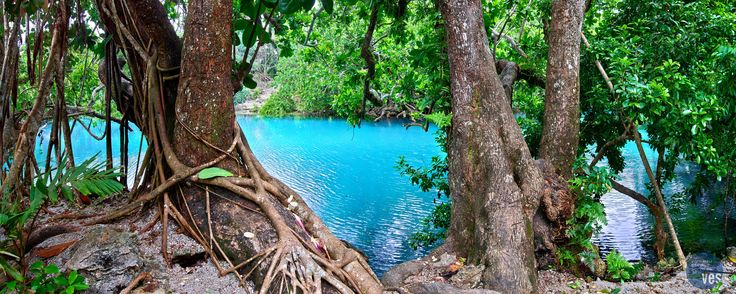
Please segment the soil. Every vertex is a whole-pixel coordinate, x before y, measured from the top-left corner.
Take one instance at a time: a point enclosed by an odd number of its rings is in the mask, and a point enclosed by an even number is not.
[[[383,293],[436,293],[433,291],[422,291],[430,288],[426,285],[435,285],[430,289],[443,289],[446,293],[448,288],[453,293],[495,293],[497,292],[482,289],[484,285],[481,280],[482,266],[466,265],[462,259],[458,259],[453,255],[444,253],[438,256],[428,256],[418,260],[408,261],[389,270],[381,279],[387,290]],[[679,272],[668,275],[664,275],[657,281],[639,281],[618,283],[597,279],[582,279],[571,274],[552,270],[540,270],[539,274],[538,293],[682,293],[704,293],[709,291],[694,287],[688,280],[685,272]],[[727,285],[722,288],[722,293],[736,293]],[[646,280],[646,276],[641,278]]]

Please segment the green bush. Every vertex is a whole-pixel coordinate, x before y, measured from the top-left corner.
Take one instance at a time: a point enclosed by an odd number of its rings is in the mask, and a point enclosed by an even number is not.
[[[296,106],[294,101],[288,96],[283,94],[279,91],[271,96],[264,104],[259,110],[259,115],[270,116],[282,116],[290,114],[296,110]]]
[[[235,94],[233,98],[233,102],[235,105],[244,103],[245,101],[250,100],[253,95],[252,96],[251,90],[244,87],[241,90],[236,93]]]
[[[632,280],[636,275],[643,267],[643,264],[639,263],[633,265],[626,260],[620,253],[615,250],[613,250],[606,256],[607,272],[610,279],[623,282]]]

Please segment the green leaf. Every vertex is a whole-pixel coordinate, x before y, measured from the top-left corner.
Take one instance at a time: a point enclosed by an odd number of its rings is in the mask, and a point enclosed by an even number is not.
[[[0,268],[1,268],[15,280],[18,281],[23,282],[24,278],[22,274],[16,269],[9,264],[4,258],[0,258]]]
[[[60,271],[58,267],[54,264],[50,264],[44,268],[44,272],[47,274],[58,274]]]
[[[8,252],[4,250],[0,250],[0,254],[8,256],[13,258],[17,260],[18,259],[20,258],[16,255],[12,253]]]
[[[276,7],[276,6],[279,1],[277,0],[260,0],[264,6],[266,6],[268,8],[272,8]]]
[[[306,11],[310,10],[313,6],[314,8],[315,0],[300,0],[304,2],[302,2],[302,8]]]
[[[324,9],[328,14],[332,14],[334,10],[334,1],[332,0],[320,0],[321,4]]]
[[[219,177],[230,177],[234,175],[231,172],[221,168],[217,167],[209,167],[211,168],[206,168],[200,171],[197,175],[199,179],[209,179]]]
[[[240,39],[239,34],[238,32],[233,32],[232,35],[232,45],[235,46],[239,46],[241,43]]]
[[[237,20],[233,21],[232,26],[234,31],[242,31],[247,29],[250,23],[251,22],[244,20],[246,19],[235,19]]]
[[[252,0],[241,0],[240,5],[240,12],[250,16],[255,14],[255,8],[254,4]]]
[[[278,10],[283,13],[286,14],[291,14],[298,11],[299,9],[303,7],[304,3],[302,1],[298,0],[279,0],[278,3]]]
[[[250,74],[244,78],[243,83],[244,86],[249,89],[254,89],[257,87],[257,83],[253,80],[252,76]]]

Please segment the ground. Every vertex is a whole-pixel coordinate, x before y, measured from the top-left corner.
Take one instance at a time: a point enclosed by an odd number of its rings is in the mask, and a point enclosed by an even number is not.
[[[445,293],[449,291],[453,293],[497,293],[489,290],[482,290],[483,284],[480,278],[483,268],[471,265],[465,265],[452,254],[443,253],[437,256],[431,255],[422,259],[406,262],[391,269],[382,277],[382,281],[387,288],[385,294],[394,293]],[[684,272],[680,272],[670,276],[663,276],[661,280],[656,282],[647,282],[643,281],[620,283],[605,281],[599,279],[586,281],[571,274],[550,270],[541,270],[539,274],[539,293],[682,293],[703,293],[707,291],[695,287],[688,281]]]

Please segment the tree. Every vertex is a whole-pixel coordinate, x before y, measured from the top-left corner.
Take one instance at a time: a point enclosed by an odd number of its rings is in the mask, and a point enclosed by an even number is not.
[[[468,256],[469,261],[485,265],[483,280],[488,287],[500,290],[529,293],[536,291],[537,281],[536,264],[533,245],[532,217],[536,210],[542,185],[541,173],[532,158],[510,106],[510,102],[496,73],[494,57],[491,53],[483,19],[483,12],[480,0],[457,0],[453,1],[442,1],[439,5],[444,18],[449,59],[452,100],[452,125],[450,129],[448,154],[449,180],[452,203],[452,219],[445,247]]]
[[[198,0],[188,1],[183,43],[168,18],[166,7],[159,1],[97,0],[94,10],[110,40],[105,43],[104,61],[100,66],[100,75],[106,88],[108,125],[110,118],[110,102],[114,103],[123,120],[133,122],[142,132],[150,147],[142,163],[142,175],[131,191],[132,201],[104,216],[90,220],[87,224],[110,222],[134,212],[141,207],[152,209],[158,208],[163,230],[162,255],[168,260],[166,233],[169,220],[173,219],[211,255],[221,274],[235,273],[245,287],[246,280],[252,281],[261,294],[272,291],[335,292],[380,292],[380,284],[363,257],[334,236],[296,192],[268,174],[253,155],[243,134],[235,121],[232,95],[237,88],[252,81],[249,75],[248,51],[256,52],[267,41],[274,12],[288,13],[313,6],[314,1],[289,1],[278,5],[269,1],[239,1],[240,6],[233,12],[233,0],[208,1]],[[40,81],[38,95],[22,129],[9,174],[3,180],[3,189],[22,193],[22,181],[32,178],[32,161],[33,140],[42,120],[51,83],[63,81],[69,14],[68,3],[61,1],[49,7],[58,13],[48,62]],[[247,48],[242,61],[234,65],[233,39],[240,42],[241,33]],[[23,2],[15,4],[9,11],[36,4]],[[3,103],[8,103],[10,95],[3,94]],[[15,21],[15,28],[21,25],[19,16]],[[219,257],[227,263],[221,266]]]
[[[580,120],[580,110],[579,106],[580,86],[579,76],[581,31],[583,20],[583,0],[558,0],[552,2],[551,19],[547,36],[549,47],[545,94],[545,106],[542,136],[539,157],[549,162],[566,180],[572,176],[572,165],[577,157]]]

